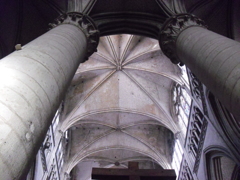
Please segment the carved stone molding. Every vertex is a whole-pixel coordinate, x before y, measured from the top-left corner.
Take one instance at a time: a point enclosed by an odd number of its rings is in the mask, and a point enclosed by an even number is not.
[[[197,106],[193,105],[191,111],[192,114],[191,117],[188,127],[187,141],[186,143],[190,154],[192,154],[194,158],[193,165],[194,163],[193,172],[197,173],[199,166],[204,143],[207,130],[208,124],[207,118],[205,117],[203,113]]]
[[[87,38],[87,47],[86,60],[90,56],[95,52],[97,51],[97,47],[99,42],[99,32],[93,20],[87,15],[77,12],[70,12],[66,14],[64,14],[60,16],[54,20],[54,23],[50,23],[51,28],[53,28],[59,25],[64,24],[71,24],[76,26],[82,30],[86,36]]]
[[[160,46],[164,54],[175,64],[179,63],[183,64],[182,63],[178,57],[177,58],[176,49],[176,42],[178,37],[181,32],[190,27],[195,26],[199,26],[205,28],[206,28],[204,21],[203,21],[197,17],[191,14],[185,14],[178,14],[173,16],[166,20],[161,29],[160,35],[159,36],[159,40]]]
[[[179,173],[179,177],[178,180],[185,180],[190,179],[192,180],[193,178],[192,173],[186,160],[184,156],[183,158],[180,171]]]
[[[208,125],[208,121],[204,118],[203,124],[202,126],[200,138],[198,148],[197,154],[193,170],[193,172],[197,173],[199,166],[202,152],[205,139],[207,129]]]

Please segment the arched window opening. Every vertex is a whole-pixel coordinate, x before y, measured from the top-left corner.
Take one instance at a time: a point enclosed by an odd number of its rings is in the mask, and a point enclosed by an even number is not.
[[[208,123],[204,115],[201,110],[197,106],[193,106],[192,109],[191,115],[190,117],[188,129],[186,141],[186,146],[188,150],[188,153],[192,156],[190,156],[194,165],[193,171],[196,172],[198,169],[200,161],[201,155],[202,150],[205,137]]]
[[[173,102],[174,106],[173,108],[174,112],[177,116],[178,124],[182,134],[184,138],[186,137],[188,124],[189,124],[189,119],[192,100],[189,84],[188,74],[187,70],[185,66],[179,66],[181,70],[182,76],[180,76],[182,80],[184,83],[184,85],[176,84],[175,85],[173,89]],[[179,139],[175,139],[175,145],[173,155],[172,166],[175,170],[177,175],[178,174],[179,174],[182,161],[183,153],[183,146]]]
[[[198,151],[200,142],[200,138],[203,127],[203,115],[199,109],[200,108],[194,107],[194,111],[195,113],[193,115],[193,121],[191,123],[190,134],[188,138],[189,140],[189,150],[195,158],[197,155]]]
[[[205,156],[206,160],[206,164],[207,174],[208,180],[239,180],[239,168],[236,163],[233,159],[226,155],[226,153],[219,150],[214,150],[207,152]]]
[[[217,122],[220,127],[221,127],[221,131],[219,132],[223,132],[226,137],[228,138],[230,142],[232,142],[233,147],[240,153],[239,146],[240,148],[240,140],[239,142],[240,136],[240,121],[239,121],[236,119],[234,117],[221,103],[218,99],[214,97],[214,96],[210,91],[208,97],[208,98],[213,112],[216,118],[215,123]]]
[[[187,69],[185,65],[181,66],[179,64],[179,68],[181,69],[181,77],[185,84],[189,87],[189,81]]]
[[[240,167],[237,165],[236,164],[234,170],[232,174],[231,180],[240,180]]]
[[[191,97],[188,92],[187,93],[186,87],[184,87],[178,84],[176,84],[173,90],[173,95],[174,109],[176,116],[177,114],[178,119],[178,123],[182,132],[185,138],[186,134],[187,128],[189,120],[190,111],[191,103],[192,102]]]
[[[201,83],[195,75],[191,72],[189,71],[191,70],[188,70],[190,85],[191,90],[193,98],[197,101],[200,106],[202,106],[202,97],[201,93],[202,89],[202,85]]]
[[[209,91],[209,95],[208,97],[212,108],[215,115],[218,120],[222,121],[226,120],[233,126],[237,126],[240,130],[240,124],[234,117],[222,104],[219,100],[215,98],[213,94],[210,92]]]

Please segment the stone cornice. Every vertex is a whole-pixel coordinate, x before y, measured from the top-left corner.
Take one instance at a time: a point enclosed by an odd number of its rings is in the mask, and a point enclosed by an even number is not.
[[[166,16],[155,15],[149,14],[151,13],[130,12],[110,12],[106,13],[94,14],[91,17],[97,25],[98,27],[100,32],[100,36],[105,36],[115,34],[131,34],[149,37],[154,39],[158,39],[159,32],[161,28],[163,23],[165,22]]]
[[[76,26],[83,31],[87,38],[87,47],[86,60],[90,56],[95,52],[97,51],[97,47],[99,42],[99,32],[93,20],[87,15],[77,12],[70,12],[66,14],[64,14],[62,15],[57,18],[54,23],[50,23],[51,28],[53,28],[59,25],[64,24],[71,24],[75,26]]]
[[[175,15],[166,20],[161,29],[159,40],[160,46],[163,52],[174,64],[181,63],[182,63],[178,57],[177,58],[176,49],[176,42],[178,37],[181,32],[190,27],[197,26],[201,27],[206,28],[204,21],[203,21],[197,17],[191,14],[188,14],[184,13],[186,14],[181,14]]]

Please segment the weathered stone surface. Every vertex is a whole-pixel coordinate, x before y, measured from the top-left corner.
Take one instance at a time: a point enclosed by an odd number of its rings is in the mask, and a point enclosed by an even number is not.
[[[63,24],[51,30],[45,34],[24,46],[20,49],[7,56],[0,61],[0,124],[1,137],[0,138],[0,160],[1,178],[6,180],[21,179],[21,175],[26,171],[42,141],[54,115],[62,99],[68,84],[69,84],[79,64],[84,59],[87,48],[87,40],[85,34],[75,26],[67,24]]]
[[[175,83],[184,84],[180,77],[181,71],[179,67],[171,63],[168,59],[160,50],[158,45],[158,41],[148,38],[130,35],[113,35],[115,36],[101,37],[98,48],[98,52],[94,54],[84,63],[80,65],[73,79],[72,84],[66,97],[65,104],[64,120],[61,127],[62,132],[71,128],[72,136],[71,150],[69,159],[65,169],[68,174],[77,163],[87,160],[93,160],[105,162],[104,166],[114,166],[117,161],[121,167],[127,162],[133,159],[146,162],[150,160],[158,164],[164,168],[170,168],[172,153],[173,134],[179,130],[173,117],[172,106],[172,88]]]

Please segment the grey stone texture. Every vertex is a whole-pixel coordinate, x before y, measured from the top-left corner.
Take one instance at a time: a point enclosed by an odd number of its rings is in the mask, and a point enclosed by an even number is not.
[[[0,139],[0,169],[2,170],[0,179],[7,180],[21,179],[22,175],[35,155],[42,141],[54,115],[73,76],[80,62],[84,59],[87,48],[87,39],[84,33],[78,27],[68,24],[63,24],[54,28],[45,34],[22,47],[22,49],[14,52],[1,60],[0,65],[0,130],[1,134]]]
[[[232,112],[236,119],[240,120],[240,113],[239,109],[240,105],[240,58],[239,60],[240,52],[240,43],[217,34],[201,27],[195,27],[197,26],[188,28],[180,33],[176,43],[176,49],[177,55],[181,60],[212,92],[228,109],[231,113]]]

